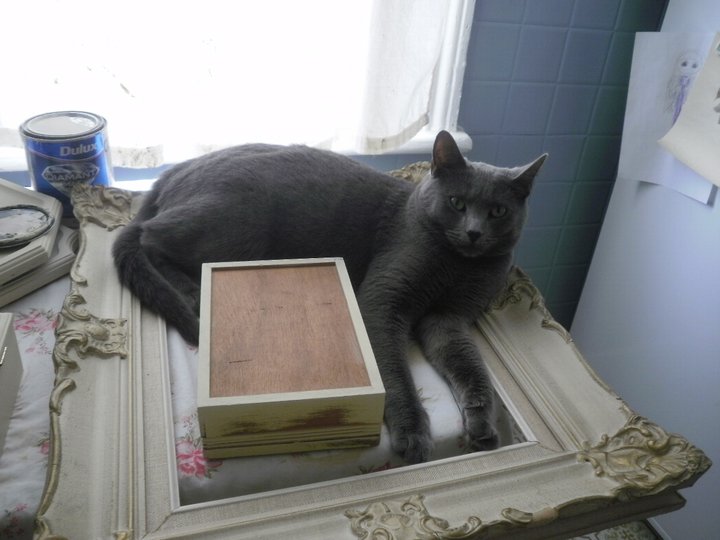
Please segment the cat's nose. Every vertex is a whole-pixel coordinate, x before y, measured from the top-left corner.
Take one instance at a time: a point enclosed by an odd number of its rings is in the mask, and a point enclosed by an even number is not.
[[[467,230],[467,235],[471,243],[475,243],[480,237],[482,233],[478,231],[473,230],[469,230],[468,232]]]

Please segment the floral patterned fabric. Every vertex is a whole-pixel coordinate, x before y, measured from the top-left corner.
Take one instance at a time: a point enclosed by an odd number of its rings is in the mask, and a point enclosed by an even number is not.
[[[0,311],[14,314],[14,327],[23,365],[23,373],[4,447],[0,456],[0,539],[23,539],[32,538],[35,514],[39,504],[45,481],[49,446],[49,397],[54,381],[54,369],[51,356],[55,341],[54,331],[57,323],[57,317],[65,296],[69,290],[69,280],[65,278],[54,282],[8,305],[0,307]]]

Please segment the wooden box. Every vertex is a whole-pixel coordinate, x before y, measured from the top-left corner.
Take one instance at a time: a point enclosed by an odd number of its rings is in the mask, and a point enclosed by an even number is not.
[[[343,259],[307,259],[203,264],[202,276],[198,379],[198,414],[205,454],[210,458],[219,458],[365,446],[378,444],[383,415],[384,390]]]
[[[6,436],[18,392],[23,370],[21,359],[13,327],[13,313],[0,313],[0,454],[2,454]]]

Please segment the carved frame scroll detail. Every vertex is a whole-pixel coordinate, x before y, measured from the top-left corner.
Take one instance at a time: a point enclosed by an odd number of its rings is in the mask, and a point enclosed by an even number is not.
[[[694,477],[704,473],[711,465],[711,461],[705,454],[682,437],[665,432],[661,427],[638,415],[633,415],[625,426],[612,436],[604,435],[598,443],[592,446],[585,442],[583,450],[577,454],[578,460],[587,462],[592,465],[597,476],[605,476],[611,478],[620,484],[614,492],[622,500],[656,494],[672,486],[681,486]]]
[[[352,532],[361,540],[370,539],[404,540],[463,539],[470,538],[480,531],[482,527],[481,520],[474,516],[469,517],[465,524],[452,528],[446,520],[430,515],[424,504],[424,496],[415,494],[406,500],[398,501],[394,500],[388,501],[373,502],[363,510],[349,510],[344,513],[351,521]]]

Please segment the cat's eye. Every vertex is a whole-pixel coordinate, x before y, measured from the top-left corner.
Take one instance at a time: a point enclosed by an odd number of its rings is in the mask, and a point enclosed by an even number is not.
[[[494,206],[490,211],[490,217],[495,218],[500,218],[506,215],[507,211],[507,208],[502,206]]]
[[[466,207],[464,200],[460,198],[455,196],[451,196],[449,200],[450,200],[451,205],[458,211],[465,211]]]

